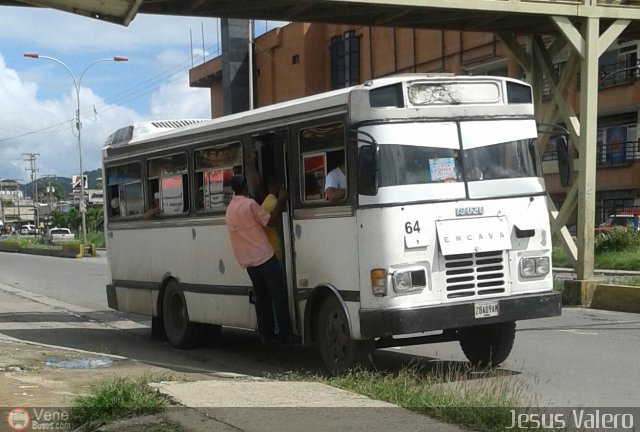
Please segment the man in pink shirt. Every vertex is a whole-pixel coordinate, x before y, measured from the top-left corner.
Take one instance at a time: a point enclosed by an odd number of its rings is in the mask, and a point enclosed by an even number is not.
[[[278,325],[279,332],[278,337],[282,342],[289,342],[293,340],[291,324],[287,303],[286,283],[283,270],[265,233],[263,227],[268,226],[273,227],[278,220],[282,206],[287,198],[287,190],[281,189],[277,202],[272,211],[268,213],[254,200],[248,196],[248,192],[246,178],[242,175],[236,175],[230,180],[234,195],[226,211],[225,218],[234,255],[240,266],[246,269],[251,280],[256,298],[255,303],[258,326],[258,332],[262,341],[266,342],[274,339],[274,312]],[[273,305],[273,314],[270,306]]]

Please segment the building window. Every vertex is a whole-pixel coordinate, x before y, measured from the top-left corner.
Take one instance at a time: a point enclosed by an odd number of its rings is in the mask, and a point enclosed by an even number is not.
[[[354,31],[348,31],[342,36],[335,36],[331,38],[330,45],[331,67],[331,85],[332,89],[342,88],[358,84],[359,83],[360,69],[359,58],[360,60],[360,47],[359,40],[356,36]]]
[[[292,56],[292,64],[294,64],[294,65],[299,63],[299,54],[298,56],[297,54]]]

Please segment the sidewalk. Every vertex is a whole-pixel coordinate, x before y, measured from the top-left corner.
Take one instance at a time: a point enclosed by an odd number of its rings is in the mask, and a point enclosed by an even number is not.
[[[155,376],[170,375],[179,380],[154,383],[150,385],[174,402],[166,411],[157,415],[129,419],[104,426],[99,429],[106,431],[133,432],[181,430],[185,432],[296,432],[302,430],[307,432],[346,431],[387,432],[392,424],[394,432],[415,431],[429,431],[460,432],[464,429],[376,400],[318,383],[304,382],[274,381],[234,374],[217,374],[183,373],[134,361],[121,357],[45,345],[28,343],[0,335],[0,351],[4,354],[0,362],[0,405],[10,410],[17,407],[26,409],[51,408],[63,409],[71,406],[75,397],[88,393],[95,384],[122,377]],[[47,365],[47,359],[56,363],[81,359],[111,360],[111,365],[95,368],[60,368]],[[181,429],[155,429],[159,424],[178,424]]]

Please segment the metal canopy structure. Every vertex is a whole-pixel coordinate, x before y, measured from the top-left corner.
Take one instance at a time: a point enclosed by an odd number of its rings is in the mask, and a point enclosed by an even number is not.
[[[640,0],[262,0],[35,0],[0,0],[0,5],[48,7],[128,26],[138,13],[168,15],[258,19],[305,22],[320,22],[342,24],[492,32],[502,31],[523,34],[558,34],[558,28],[548,17],[564,16],[576,27],[584,17],[596,17],[605,28],[618,19],[640,20]],[[640,22],[630,24],[624,33],[640,36]]]
[[[46,0],[0,1],[0,5],[40,6],[54,8],[128,26],[138,13],[210,17],[260,19],[307,22],[318,22],[370,26],[403,27],[496,33],[507,46],[533,86],[538,100],[537,120],[542,123],[562,123],[566,125],[578,157],[573,162],[575,180],[561,209],[556,209],[550,198],[552,229],[565,248],[576,270],[578,279],[587,280],[592,279],[594,270],[593,229],[595,215],[598,73],[598,57],[619,38],[640,38],[640,0],[262,0]],[[580,103],[578,115],[565,97],[571,78],[580,71]],[[540,112],[543,76],[551,86],[553,97],[548,110]],[[555,55],[568,48],[570,54],[561,75],[555,72],[553,62]],[[572,239],[565,225],[576,208],[578,216],[577,245]],[[544,148],[548,137],[542,135],[539,147]],[[542,36],[554,36],[550,46]],[[526,35],[526,44],[520,43]]]

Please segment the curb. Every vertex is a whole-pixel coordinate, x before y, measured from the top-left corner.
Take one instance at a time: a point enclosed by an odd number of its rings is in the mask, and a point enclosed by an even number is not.
[[[640,313],[640,287],[623,285],[616,285],[605,283],[598,281],[583,281],[569,280],[564,282],[564,288],[562,296],[563,305],[579,305],[589,308],[613,311],[635,313]]]

